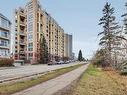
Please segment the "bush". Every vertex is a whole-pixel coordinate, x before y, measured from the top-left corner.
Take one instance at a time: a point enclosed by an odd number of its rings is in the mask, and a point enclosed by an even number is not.
[[[97,59],[91,62],[94,63],[92,64],[98,66],[96,67],[102,66],[104,61],[101,59]]]
[[[0,59],[0,67],[11,66],[13,66],[14,60],[12,59],[7,58],[4,58]]]

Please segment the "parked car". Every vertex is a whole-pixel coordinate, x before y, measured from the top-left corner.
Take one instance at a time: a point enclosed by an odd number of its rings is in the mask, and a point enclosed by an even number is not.
[[[67,61],[67,63],[70,63],[70,61]]]
[[[57,64],[64,64],[64,61],[58,61]]]
[[[66,61],[64,61],[64,64],[68,64],[68,62]]]
[[[55,61],[51,61],[47,64],[50,65],[54,65],[58,63]]]

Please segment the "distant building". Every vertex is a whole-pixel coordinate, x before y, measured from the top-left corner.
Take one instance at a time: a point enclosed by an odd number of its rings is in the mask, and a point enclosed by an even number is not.
[[[76,60],[75,53],[72,53],[72,60]]]
[[[68,55],[71,60],[73,56],[72,53],[72,35],[68,35]]]
[[[40,39],[44,36],[45,37],[48,48],[48,51],[50,60],[62,60],[64,56],[69,57],[70,57],[72,52],[72,35],[69,36],[68,34],[67,39],[65,39],[65,35],[64,31],[54,19],[54,18],[51,17],[50,14],[43,10],[38,0],[31,0],[26,4],[25,8],[20,8],[16,9],[15,14],[15,51],[15,59],[18,60],[29,60],[33,63],[37,63],[39,50],[39,43]],[[67,48],[64,47],[67,46]],[[66,53],[66,54],[63,53],[67,52]],[[66,42],[67,40],[67,44]]]
[[[67,58],[72,59],[73,55],[72,54],[72,35],[66,34],[64,34],[64,57],[69,57]]]
[[[10,56],[10,45],[11,31],[11,23],[5,16],[0,13],[0,58],[9,58]]]

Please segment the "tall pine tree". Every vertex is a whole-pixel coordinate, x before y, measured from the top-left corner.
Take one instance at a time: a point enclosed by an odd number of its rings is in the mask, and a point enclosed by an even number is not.
[[[116,18],[114,15],[114,9],[115,8],[111,7],[111,3],[110,5],[107,1],[106,4],[104,7],[103,12],[103,16],[100,20],[99,26],[100,25],[102,25],[103,29],[103,31],[97,35],[101,36],[99,45],[101,45],[103,49],[105,49],[106,52],[105,55],[104,59],[105,57],[104,63],[105,61],[105,66],[112,66],[113,62],[112,58],[113,54],[114,51],[115,53],[116,48],[117,50],[120,44],[120,40],[123,39],[124,39],[120,34],[121,32],[120,27],[116,21],[115,22]]]
[[[78,56],[78,61],[83,61],[82,52],[80,49]]]
[[[43,35],[42,38],[40,40],[40,48],[39,55],[40,53],[39,58],[39,63],[42,64],[47,64],[48,62],[49,57],[48,56],[48,49],[45,37]]]

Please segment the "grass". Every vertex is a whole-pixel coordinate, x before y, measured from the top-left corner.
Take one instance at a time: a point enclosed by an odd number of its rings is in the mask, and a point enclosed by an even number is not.
[[[20,91],[36,85],[44,82],[59,76],[60,75],[64,74],[77,68],[83,65],[84,64],[79,64],[74,66],[73,66],[60,69],[55,70],[52,72],[46,73],[48,74],[42,75],[42,76],[35,79],[33,78],[30,80],[23,81],[10,84],[1,84],[0,87],[0,95],[9,95]]]
[[[92,65],[91,64],[85,73],[84,71],[84,73],[79,81],[76,86],[75,88],[74,86],[72,93],[70,94],[66,94],[69,95],[127,95],[127,76],[122,76],[117,73],[114,71],[104,71],[99,68],[96,68]]]

